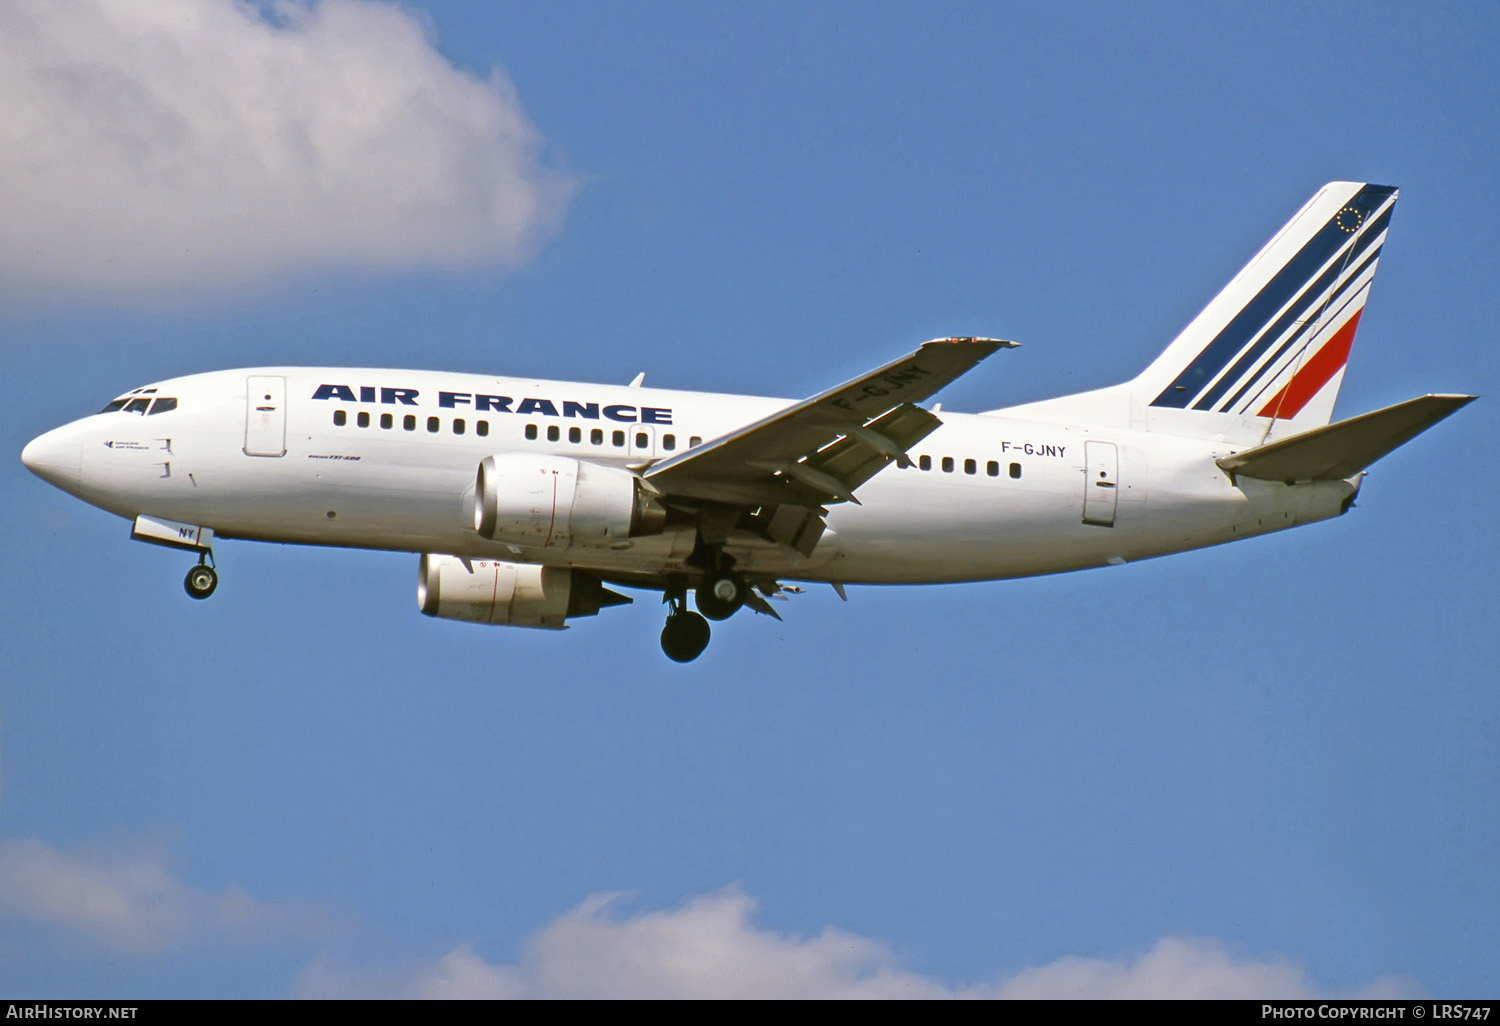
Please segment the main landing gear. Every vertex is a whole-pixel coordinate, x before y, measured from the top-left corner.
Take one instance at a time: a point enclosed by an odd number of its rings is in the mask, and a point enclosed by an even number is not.
[[[729,569],[722,569],[704,574],[696,591],[696,602],[699,612],[710,620],[721,621],[727,619],[743,606],[749,594],[749,583],[740,575]]]
[[[721,621],[727,619],[745,605],[750,596],[750,584],[743,576],[722,565],[722,560],[714,560],[720,564],[717,568],[704,572],[695,590],[696,613],[687,608],[687,584],[681,577],[673,578],[664,594],[671,607],[661,635],[661,644],[665,654],[675,662],[689,662],[697,658],[705,649],[712,635],[708,620]]]
[[[706,619],[701,615],[686,608],[685,596],[669,597],[672,606],[660,636],[662,649],[669,659],[681,663],[693,661],[704,651],[710,639],[711,629]]]
[[[189,571],[184,582],[185,590],[190,597],[200,600],[208,598],[215,590],[218,583],[218,576],[212,562],[211,553],[205,550],[200,556],[200,562]]]

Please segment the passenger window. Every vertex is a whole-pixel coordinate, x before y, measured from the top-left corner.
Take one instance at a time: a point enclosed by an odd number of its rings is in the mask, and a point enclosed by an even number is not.
[[[554,425],[549,425],[547,429],[547,440],[550,442],[556,442],[560,440],[560,430],[558,426]]]
[[[612,432],[612,444],[616,447],[625,447],[625,432],[622,430],[616,430]]]
[[[345,426],[347,422],[347,415],[345,410],[336,410],[333,415],[333,422],[335,426]]]
[[[1013,479],[1020,479],[1022,475],[1021,465],[1018,463],[1011,463],[1009,467],[1009,476]]]
[[[148,415],[154,415],[171,411],[177,409],[177,399],[172,397],[162,397],[156,399]]]
[[[437,433],[440,429],[440,421],[438,417],[434,416],[427,417],[427,429],[429,433]]]
[[[998,462],[992,460],[987,462],[986,469],[988,476],[994,477],[998,477],[1000,470]]]
[[[475,423],[475,427],[476,435],[483,437],[488,435],[489,429],[488,421],[482,420]]]
[[[662,446],[665,451],[675,451],[676,443],[675,435],[668,433],[663,436],[662,441]]]
[[[127,403],[129,399],[121,398],[112,401],[99,411],[101,413],[115,412],[121,410]]]
[[[698,447],[702,442],[701,436],[694,435],[690,437],[689,446],[692,447]]]
[[[370,414],[366,411],[360,411],[357,415],[357,426],[361,428],[367,428],[370,424]]]
[[[643,432],[638,432],[635,437],[635,445],[637,449],[647,449],[650,443],[648,434]]]
[[[568,439],[569,443],[577,443],[581,442],[582,436],[582,432],[581,428],[575,426],[569,428]]]
[[[969,475],[977,474],[977,463],[975,459],[970,458],[965,460],[964,465],[964,472]]]
[[[388,413],[382,413],[380,419],[380,427],[383,429],[391,429],[394,425],[394,419],[392,414]]]
[[[941,463],[943,472],[950,473],[954,470],[954,458],[946,456],[942,458],[942,463]]]
[[[925,471],[931,470],[932,462],[930,455],[921,455],[919,458],[918,463],[920,470]]]
[[[416,417],[413,415],[405,415],[403,419],[403,428],[407,431],[414,431],[416,428]]]
[[[453,433],[456,435],[464,435],[466,427],[465,420],[461,418],[456,418],[453,422]]]
[[[536,440],[538,436],[538,432],[537,425],[533,423],[528,423],[525,427],[525,438],[529,440]]]
[[[129,401],[124,408],[125,412],[137,413],[144,416],[151,402],[150,398],[137,398]]]
[[[590,437],[591,444],[596,445],[602,445],[604,441],[604,433],[602,429],[595,428],[591,430]]]

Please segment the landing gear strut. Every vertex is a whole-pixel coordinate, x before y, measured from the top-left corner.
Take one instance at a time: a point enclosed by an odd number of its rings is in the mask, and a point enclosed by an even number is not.
[[[218,584],[218,576],[211,562],[211,556],[205,551],[200,557],[200,562],[189,571],[184,582],[185,591],[192,598],[202,600],[213,594]]]
[[[660,637],[662,649],[669,659],[681,663],[693,661],[704,651],[710,639],[711,629],[704,617],[687,609],[685,585],[674,581],[665,596],[671,607]]]
[[[734,570],[735,560],[724,553],[724,547],[731,524],[722,518],[711,520],[705,518],[700,524],[694,550],[687,560],[689,565],[702,571],[695,595],[697,610],[706,618],[717,621],[728,619],[742,607],[750,596],[750,583]]]

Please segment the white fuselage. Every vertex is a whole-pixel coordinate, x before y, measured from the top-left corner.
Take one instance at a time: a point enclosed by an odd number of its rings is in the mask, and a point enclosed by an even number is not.
[[[27,463],[54,484],[110,512],[207,526],[221,537],[446,554],[574,567],[627,577],[681,571],[694,546],[689,526],[606,548],[545,549],[488,541],[474,531],[475,468],[486,456],[520,450],[633,468],[684,451],[793,404],[790,400],[434,372],[308,368],[260,368],[193,375],[160,382],[148,396],[177,398],[176,407],[159,415],[118,411],[89,416],[50,432],[27,446]],[[747,575],[853,583],[937,583],[1028,576],[1131,561],[1220,543],[1339,515],[1358,482],[1328,481],[1292,485],[1231,478],[1213,462],[1236,448],[1230,444],[1155,432],[943,411],[942,426],[910,449],[910,467],[889,466],[857,490],[859,502],[831,505],[826,536],[807,559],[745,531],[732,531],[724,550]]]

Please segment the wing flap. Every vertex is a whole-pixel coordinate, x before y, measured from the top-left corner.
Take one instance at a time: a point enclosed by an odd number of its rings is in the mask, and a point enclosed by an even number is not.
[[[1231,474],[1267,480],[1291,482],[1309,480],[1341,480],[1348,479],[1477,398],[1469,395],[1428,395],[1218,459],[1217,464]]]
[[[984,338],[950,338],[925,342],[917,351],[729,434],[654,465],[643,477],[658,491],[669,498],[733,505],[761,505],[791,503],[814,507],[830,502],[848,501],[857,487],[937,426],[938,418],[916,406],[998,349],[1015,347],[1016,343]]]
[[[906,451],[942,424],[938,416],[914,404],[906,402],[863,426],[846,428],[843,436],[806,459],[803,464],[833,477],[851,492],[892,462],[904,462]]]

